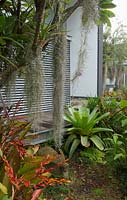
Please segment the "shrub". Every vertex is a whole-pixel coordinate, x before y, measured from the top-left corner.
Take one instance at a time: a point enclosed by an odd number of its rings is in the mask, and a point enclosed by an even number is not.
[[[29,146],[23,141],[30,137],[26,135],[30,129],[31,125],[28,121],[15,116],[18,109],[18,105],[16,105],[15,110],[13,107],[13,115],[9,113],[11,111],[3,104],[3,110],[0,117],[0,162],[0,199],[2,200],[6,199],[7,200],[18,200],[22,199],[29,200],[37,200],[43,191],[43,188],[46,188],[48,186],[52,186],[56,184],[61,184],[65,182],[69,182],[68,180],[55,178],[51,177],[51,172],[58,167],[64,163],[56,163],[58,164],[51,167],[48,165],[57,158],[49,156],[45,157],[37,156],[36,153],[38,150],[38,146]]]
[[[125,100],[118,101],[116,98],[107,97],[101,98],[90,98],[89,97],[87,106],[90,110],[95,108],[96,107],[97,107],[100,113],[100,116],[105,113],[108,112],[109,112],[109,116],[98,124],[102,127],[104,127],[113,129],[114,132],[118,134],[122,134],[123,133],[125,128],[123,127],[121,121],[125,119],[127,119],[127,101]],[[109,136],[108,134],[107,136]]]

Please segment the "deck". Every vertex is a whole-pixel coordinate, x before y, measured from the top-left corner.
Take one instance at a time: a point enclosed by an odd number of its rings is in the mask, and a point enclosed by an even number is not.
[[[53,116],[51,111],[49,112],[48,110],[47,112],[43,112],[42,115],[42,122],[39,123],[39,130],[31,130],[30,135],[31,133],[33,134],[37,137],[33,138],[35,139],[29,140],[30,145],[31,144],[36,144],[45,142],[51,139],[53,139]],[[68,125],[68,123],[64,123],[64,127],[67,127]]]

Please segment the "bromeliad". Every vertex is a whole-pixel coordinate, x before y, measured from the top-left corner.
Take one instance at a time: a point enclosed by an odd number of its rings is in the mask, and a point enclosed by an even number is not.
[[[105,132],[109,131],[112,132],[113,130],[108,128],[98,127],[97,128],[98,123],[110,115],[109,114],[108,112],[100,116],[99,117],[99,112],[97,108],[93,109],[92,113],[91,111],[90,113],[90,109],[82,107],[81,107],[77,109],[73,107],[69,107],[68,109],[69,113],[66,113],[64,117],[64,119],[70,123],[71,126],[72,127],[67,129],[68,135],[64,148],[67,153],[69,152],[70,159],[77,148],[80,144],[85,147],[89,147],[92,142],[98,149],[103,150],[104,148],[103,142],[99,134],[101,132]]]

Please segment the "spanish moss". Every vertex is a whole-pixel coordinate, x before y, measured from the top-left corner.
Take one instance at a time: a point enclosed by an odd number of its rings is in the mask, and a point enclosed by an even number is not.
[[[30,118],[32,121],[33,127],[35,130],[39,130],[40,129],[39,124],[42,121],[39,121],[43,118],[41,117],[42,113],[41,111],[43,96],[44,79],[43,72],[43,64],[42,60],[43,58],[41,46],[40,48],[39,46],[36,57],[35,55],[34,57],[33,54],[29,54],[29,57],[30,61],[26,68],[25,77],[25,84],[26,100],[28,109],[30,114]]]

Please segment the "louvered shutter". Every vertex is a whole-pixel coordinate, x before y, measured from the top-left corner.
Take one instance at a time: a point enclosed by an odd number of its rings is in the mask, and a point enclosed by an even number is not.
[[[44,75],[44,85],[43,102],[41,102],[41,106],[40,110],[43,111],[51,111],[53,107],[53,47],[51,43],[50,43],[42,54],[43,54],[43,70],[42,68]],[[11,89],[9,97],[6,96],[6,89],[4,88],[1,89],[2,95],[4,100],[5,100],[5,98],[9,105],[11,105],[17,103],[20,99],[21,101],[21,109],[18,113],[18,115],[24,115],[28,114],[28,112],[27,105],[25,100],[24,83],[24,79],[20,77],[17,76],[15,85],[12,85],[12,89],[14,86],[15,90]],[[66,60],[65,73],[65,84],[64,88],[65,100],[65,105],[68,105],[70,102],[70,40],[67,40]]]
[[[66,57],[66,61],[65,72],[65,76],[64,91],[65,101],[65,105],[69,105],[70,103],[70,41],[68,38],[67,42]]]

